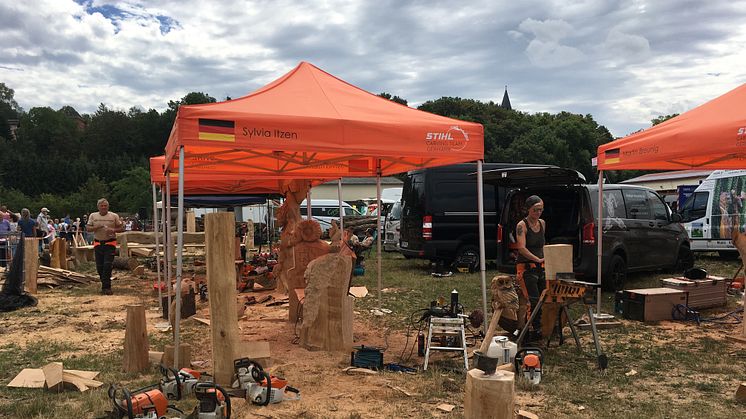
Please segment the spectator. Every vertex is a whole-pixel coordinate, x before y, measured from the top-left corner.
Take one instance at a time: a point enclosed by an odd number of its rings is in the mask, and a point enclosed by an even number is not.
[[[132,231],[133,229],[133,221],[129,218],[125,218],[125,231]]]
[[[8,220],[10,219],[10,213],[5,205],[1,205],[3,206],[0,206],[0,218]]]
[[[0,217],[0,267],[6,267],[7,265],[8,254],[7,250],[8,242],[8,236],[11,231],[10,223],[9,220],[3,217]]]
[[[84,239],[86,244],[90,244],[92,241],[92,233],[88,231],[87,222],[88,222],[88,218],[87,214],[84,214],[81,220],[80,226],[79,228]]]
[[[39,252],[42,253],[43,251],[43,245],[49,243],[48,236],[49,238],[49,227],[50,221],[48,215],[49,210],[45,207],[43,207],[38,215],[36,219],[37,231],[37,235],[44,240],[40,240],[39,247]]]
[[[20,214],[10,212],[10,221],[11,231],[14,232],[18,231],[18,223],[20,218]]]
[[[23,208],[21,212],[21,217],[18,223],[18,228],[23,234],[27,238],[35,238],[37,235],[37,230],[36,221],[30,218],[30,212],[27,208]]]

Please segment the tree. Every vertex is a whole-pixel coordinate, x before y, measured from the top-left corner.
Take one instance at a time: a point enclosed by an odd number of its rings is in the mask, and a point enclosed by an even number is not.
[[[405,106],[408,106],[408,101],[398,96],[392,96],[391,94],[384,92],[381,93],[377,95],[388,100],[401,104]]]
[[[140,207],[149,208],[152,212],[152,202],[150,176],[150,171],[140,166],[135,166],[126,172],[122,178],[111,183],[111,199],[112,207],[124,212],[136,213]]]
[[[675,114],[665,115],[661,115],[651,120],[652,127],[653,126],[657,125],[667,120],[675,117],[679,115],[678,113],[673,113]]]

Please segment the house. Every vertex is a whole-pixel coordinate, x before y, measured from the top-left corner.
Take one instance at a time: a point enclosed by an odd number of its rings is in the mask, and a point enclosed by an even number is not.
[[[361,178],[342,178],[342,201],[358,201],[376,197],[377,194],[375,177],[365,177]],[[335,180],[316,186],[311,189],[311,195],[312,199],[338,199],[338,182]],[[395,177],[381,177],[381,189],[396,188],[401,188],[404,182]]]

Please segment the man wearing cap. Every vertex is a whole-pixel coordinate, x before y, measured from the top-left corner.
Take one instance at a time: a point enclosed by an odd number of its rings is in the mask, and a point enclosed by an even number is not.
[[[117,214],[109,211],[109,202],[104,197],[97,201],[98,212],[91,213],[86,226],[88,231],[93,232],[94,236],[94,251],[97,269],[102,285],[101,295],[112,295],[111,280],[112,265],[116,249],[116,233],[123,231],[124,224]]]
[[[49,210],[45,207],[43,207],[38,215],[36,220],[37,226],[37,233],[40,237],[44,237],[39,242],[39,247],[40,253],[43,252],[43,244],[50,243],[48,238],[49,234],[49,220],[48,216]]]
[[[521,290],[519,294],[519,305],[518,324],[521,329],[525,323],[528,309],[537,307],[541,293],[546,285],[543,269],[544,265],[544,258],[543,249],[545,242],[545,232],[546,228],[545,221],[540,218],[544,209],[544,204],[542,199],[535,194],[526,199],[525,203],[528,213],[516,226],[516,238],[518,254],[516,266],[516,278]],[[541,340],[541,314],[539,311],[532,322],[533,333],[528,335],[530,340]]]

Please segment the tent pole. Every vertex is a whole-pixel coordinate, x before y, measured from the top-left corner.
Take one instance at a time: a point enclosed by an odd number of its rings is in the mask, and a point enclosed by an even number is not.
[[[377,251],[377,275],[378,297],[378,305],[379,311],[382,307],[382,279],[381,240],[382,233],[380,216],[381,214],[381,162],[379,158],[377,161],[377,175],[376,179],[377,193],[377,215],[376,219],[377,231],[377,237],[376,241]]]
[[[484,214],[483,193],[483,160],[477,160],[477,175],[478,215],[479,233],[480,271],[482,298],[483,312],[486,320],[487,312],[487,300],[486,287],[485,234]],[[485,335],[486,337],[487,331],[488,321],[484,321],[483,326]]]
[[[603,170],[599,170],[598,177],[598,215],[597,238],[597,282],[598,286],[597,291],[597,302],[596,313],[601,313],[601,302],[602,292],[601,288],[602,278],[602,257],[603,225]]]
[[[162,300],[162,283],[160,265],[159,247],[159,243],[158,230],[159,232],[158,221],[159,221],[158,217],[157,200],[156,185],[154,182],[152,185],[153,211],[153,229],[155,237],[156,268],[157,273],[158,295],[158,303],[162,313],[163,313]]]
[[[175,332],[174,351],[174,369],[179,370],[180,327],[181,313],[181,292],[183,261],[183,233],[184,211],[184,159],[185,153],[183,145],[179,150],[179,165],[178,188],[177,231],[177,247],[176,276],[176,294],[175,317],[174,328]]]
[[[311,193],[310,186],[307,190],[306,196],[307,206],[307,220],[311,220],[312,218],[312,210],[311,197]]]
[[[342,204],[342,180],[340,177],[338,180],[338,197],[339,211],[340,219],[339,226],[341,235],[340,235],[342,242],[344,239],[344,223],[343,218],[344,214]]]
[[[171,191],[170,172],[166,172],[166,197],[163,199],[165,207],[164,217],[165,221],[165,236],[164,240],[165,242],[164,257],[166,261],[166,273],[167,295],[167,305],[169,312],[169,318],[170,318],[172,287],[171,278],[172,280],[172,266],[171,251],[172,247],[171,224]]]

